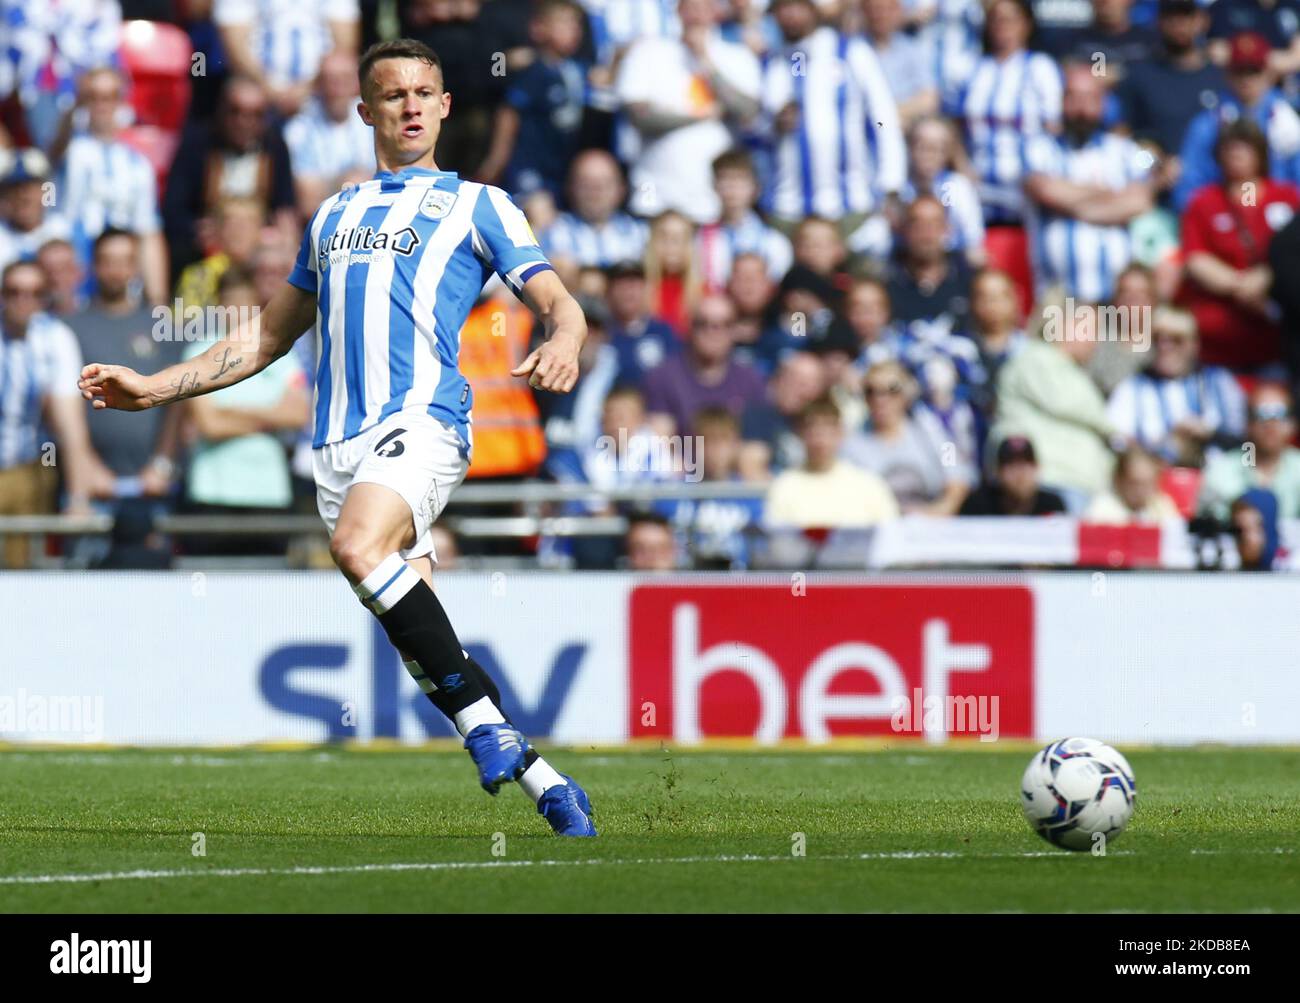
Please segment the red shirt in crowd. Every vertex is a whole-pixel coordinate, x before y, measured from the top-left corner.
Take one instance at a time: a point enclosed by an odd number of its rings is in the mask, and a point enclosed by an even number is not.
[[[680,337],[685,337],[691,327],[691,319],[687,299],[685,278],[679,274],[664,274],[661,278],[657,289],[652,295],[652,312],[667,322]]]
[[[1267,263],[1269,245],[1274,234],[1286,225],[1300,206],[1300,190],[1291,184],[1264,179],[1260,180],[1254,205],[1243,205],[1241,199],[1228,197],[1226,189],[1219,184],[1203,186],[1191,199],[1182,218],[1182,252],[1185,259],[1195,252],[1208,253],[1237,270]],[[1191,279],[1185,279],[1177,300],[1194,314],[1200,332],[1201,362],[1245,371],[1281,359],[1278,329],[1266,318],[1226,297],[1212,294]]]

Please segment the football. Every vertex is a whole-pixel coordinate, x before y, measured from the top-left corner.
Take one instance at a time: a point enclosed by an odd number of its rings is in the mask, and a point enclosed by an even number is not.
[[[1104,839],[1106,845],[1121,833],[1131,818],[1135,806],[1136,788],[1133,772],[1123,755],[1109,745],[1094,739],[1075,737],[1051,743],[1035,755],[1025,770],[1021,784],[1021,802],[1025,817],[1038,834],[1056,846],[1075,851],[1091,850]]]

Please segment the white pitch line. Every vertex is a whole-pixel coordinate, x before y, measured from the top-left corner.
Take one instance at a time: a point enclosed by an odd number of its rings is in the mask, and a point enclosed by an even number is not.
[[[799,858],[781,855],[722,855],[662,858],[487,861],[456,861],[325,866],[303,866],[288,868],[246,868],[150,870],[71,874],[0,876],[0,885],[33,885],[134,880],[166,880],[178,878],[223,878],[281,876],[320,876],[367,873],[474,870],[531,867],[595,866],[632,866],[715,863],[775,863],[803,859],[820,861],[947,860],[1028,859],[1051,858],[1068,859],[1071,855],[1063,851],[1044,850],[1017,852],[964,853],[956,851],[895,851]],[[1280,855],[1296,852],[1289,848],[1230,850],[1189,850],[1192,855],[1226,855],[1249,854]],[[1136,850],[1111,851],[1107,856],[1135,856]]]
[[[137,755],[130,760],[131,765],[166,766],[231,767],[285,763],[284,756],[269,754],[252,754],[236,757],[209,755],[168,753]],[[37,761],[43,764],[86,766],[120,766],[124,762],[123,758],[112,753],[32,753],[11,751],[3,753],[4,758],[10,761]],[[320,762],[333,763],[338,760],[330,752],[318,752],[299,762]]]
[[[196,877],[303,876],[383,872],[467,870],[545,866],[581,866],[602,865],[625,866],[714,863],[772,863],[803,859],[830,861],[1019,858],[1062,857],[1059,851],[1035,851],[1016,853],[969,854],[952,851],[895,851],[888,852],[796,858],[792,856],[724,855],[668,858],[487,861],[465,861],[293,867],[289,868],[253,868],[141,870],[92,874],[22,875],[0,877],[0,885],[75,883],[128,880],[161,880]]]

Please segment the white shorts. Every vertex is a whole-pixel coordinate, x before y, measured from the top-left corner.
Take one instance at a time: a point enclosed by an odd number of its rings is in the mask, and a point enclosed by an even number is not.
[[[313,449],[313,469],[317,490],[318,511],[332,535],[350,486],[359,483],[376,483],[392,489],[406,501],[411,511],[416,542],[409,548],[398,552],[405,560],[428,556],[437,564],[430,529],[446,505],[452,490],[464,480],[469,466],[458,434],[451,426],[431,416],[422,407],[397,412],[375,426],[350,439]]]

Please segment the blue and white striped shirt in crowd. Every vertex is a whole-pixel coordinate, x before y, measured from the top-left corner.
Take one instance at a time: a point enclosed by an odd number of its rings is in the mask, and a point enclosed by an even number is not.
[[[938,82],[928,49],[924,42],[900,30],[890,37],[886,46],[882,47],[870,41],[897,103],[901,104],[924,92],[937,90]]]
[[[609,66],[616,53],[638,39],[646,37],[680,37],[681,25],[677,12],[677,0],[580,0],[587,11],[598,63]]]
[[[969,154],[979,181],[980,199],[985,208],[986,224],[1018,222],[1025,206],[1022,187],[1022,142],[1060,124],[1063,90],[1060,71],[1049,56],[1022,50],[1001,62],[991,57],[982,58],[953,111],[964,120]]]
[[[1086,303],[1109,300],[1116,277],[1128,265],[1131,255],[1131,236],[1127,225],[1095,225],[1028,204],[1026,214],[1031,260],[1039,293],[1054,284],[1063,284],[1066,294]],[[1077,148],[1063,138],[1042,134],[1024,142],[1025,175],[1040,174],[1117,191],[1148,178],[1154,159],[1129,138],[1101,130]]]
[[[932,370],[936,362],[950,366],[960,390],[959,396],[966,396],[969,388],[981,386],[987,382],[988,375],[984,368],[977,343],[971,338],[951,331],[942,323],[913,322],[912,324],[890,329],[883,338],[863,353],[862,360],[867,366],[891,357],[902,362],[918,380],[924,390],[928,391],[930,380],[927,372]]]
[[[738,255],[750,253],[760,255],[766,264],[769,277],[778,282],[793,264],[793,251],[791,243],[780,231],[765,224],[756,213],[750,213],[741,224],[734,226],[719,223],[704,225],[697,231],[696,244],[704,283],[707,287],[722,288],[729,280],[734,260]]]
[[[1144,371],[1133,374],[1120,383],[1112,393],[1107,406],[1108,415],[1116,430],[1168,461],[1177,459],[1177,450],[1173,435],[1174,427],[1189,418],[1208,425],[1213,435],[1239,439],[1244,435],[1246,419],[1246,399],[1240,385],[1228,370],[1215,366],[1204,366],[1181,378],[1166,378]]]
[[[938,0],[935,17],[921,30],[920,38],[927,46],[929,59],[945,104],[954,103],[973,75],[982,57],[982,35],[984,23],[984,10],[979,0]]]
[[[75,236],[74,230],[67,217],[47,213],[41,223],[31,231],[20,231],[0,223],[0,269],[14,261],[20,260],[27,261],[34,260],[41,247],[50,240],[73,240]]]
[[[37,460],[41,450],[43,404],[49,397],[79,395],[77,384],[82,366],[82,357],[75,335],[66,324],[44,313],[37,313],[29,322],[24,337],[12,337],[0,330],[0,470]]]
[[[776,137],[775,170],[771,208],[776,217],[792,220],[815,214],[838,220],[846,214],[871,212],[885,194],[898,191],[906,178],[906,153],[893,94],[872,48],[863,38],[847,37],[831,27],[822,27],[768,60],[764,72],[763,109],[772,119],[791,102],[801,110],[794,130]]]
[[[318,361],[315,374],[314,447],[349,439],[406,407],[419,407],[457,429],[467,454],[470,446],[471,388],[458,367],[460,332],[488,277],[495,271],[517,295],[532,276],[550,268],[524,215],[501,189],[460,180],[454,173],[407,167],[347,188],[323,202],[309,223],[289,282],[317,297]]]
[[[39,93],[57,95],[63,106],[70,105],[75,95],[76,78],[89,69],[117,65],[121,25],[121,9],[117,0],[59,0],[55,2],[34,2],[30,0],[0,0],[0,23],[3,27],[3,42],[0,46],[0,94],[17,91],[24,105],[31,106]]]
[[[543,246],[548,257],[569,259],[584,267],[606,267],[623,262],[641,261],[648,237],[648,225],[625,213],[616,213],[602,224],[592,224],[571,213],[561,213],[543,234]]]
[[[250,44],[252,57],[272,81],[279,83],[311,82],[315,77],[322,57],[334,47],[329,22],[359,22],[359,0],[317,0],[309,4],[298,0],[215,0],[212,17],[217,27],[247,26],[251,28]]]
[[[156,179],[152,166],[142,153],[122,142],[106,141],[85,133],[72,138],[60,168],[58,186],[60,213],[72,222],[82,238],[92,240],[108,227],[123,229],[142,235],[156,232],[159,228]]]
[[[945,207],[949,229],[948,250],[963,252],[983,247],[985,239],[983,212],[975,186],[965,175],[955,171],[944,170],[937,175],[933,183],[925,188],[924,193],[937,196]],[[903,205],[910,205],[922,192],[910,177],[898,194]]]
[[[361,169],[373,174],[376,167],[373,140],[373,128],[364,123],[354,109],[350,107],[344,121],[337,122],[327,116],[318,99],[313,98],[285,125],[284,134],[294,174],[332,181],[350,170]]]

